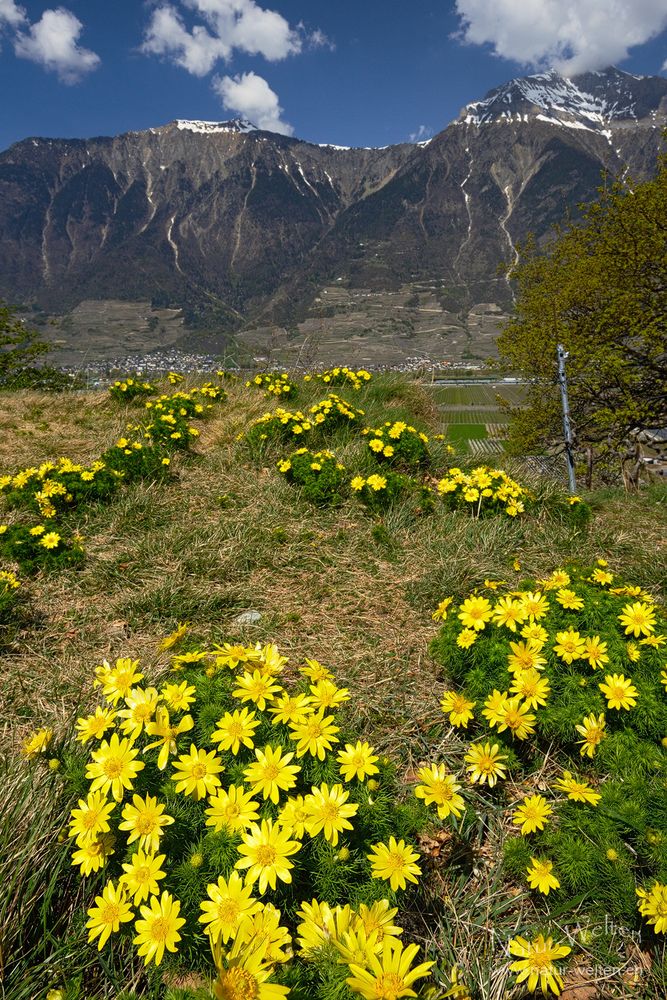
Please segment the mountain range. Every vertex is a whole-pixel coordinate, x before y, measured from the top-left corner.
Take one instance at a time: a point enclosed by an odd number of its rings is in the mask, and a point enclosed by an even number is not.
[[[553,71],[512,80],[464,107],[458,118],[429,141],[376,149],[321,145],[257,129],[248,121],[208,122],[180,120],[142,131],[88,139],[26,138],[0,154],[0,296],[53,314],[74,311],[82,301],[150,301],[154,307],[181,308],[192,327],[216,330],[297,330],[312,317],[330,319],[344,308],[323,294],[343,290],[357,302],[400,294],[423,305],[423,294],[453,322],[442,325],[453,328],[481,305],[504,311],[513,299],[510,281],[499,269],[515,264],[518,244],[531,233],[541,242],[582,202],[595,198],[602,174],[643,180],[653,174],[667,115],[667,78],[636,76],[613,69],[566,78]]]

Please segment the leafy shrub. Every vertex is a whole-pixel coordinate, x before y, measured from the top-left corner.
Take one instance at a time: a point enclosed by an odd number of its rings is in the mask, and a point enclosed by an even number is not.
[[[508,475],[504,470],[491,468],[486,466],[480,466],[467,473],[456,467],[450,468],[447,475],[437,483],[437,490],[449,507],[469,510],[474,517],[501,512],[513,517],[525,511],[525,501],[531,498],[531,493]]]
[[[12,619],[14,609],[19,599],[19,595],[20,583],[16,575],[8,571],[0,570],[0,627],[7,625]],[[0,544],[3,542],[0,536]]]
[[[244,436],[247,443],[252,447],[260,448],[267,444],[292,441],[315,431],[334,431],[340,428],[354,424],[363,416],[363,411],[352,406],[335,394],[330,393],[327,397],[311,406],[307,413],[300,410],[290,411],[280,407],[273,412],[267,412],[251,424]]]
[[[79,564],[83,559],[83,550],[79,536],[68,537],[60,526],[49,521],[30,527],[24,524],[0,524],[0,556],[17,563],[25,573],[32,574],[42,569],[50,571]]]
[[[393,421],[387,421],[382,427],[374,428],[366,428],[361,432],[369,438],[368,447],[378,462],[409,469],[418,469],[427,467],[431,461],[427,435],[401,420]]]
[[[337,461],[333,453],[327,450],[312,452],[302,447],[288,457],[278,462],[278,468],[288,481],[302,488],[303,496],[309,501],[318,505],[330,505],[338,503],[342,500],[342,493],[346,480],[345,467]]]
[[[110,396],[117,401],[130,401],[140,396],[146,396],[154,394],[157,390],[155,385],[147,381],[142,381],[135,377],[128,377],[121,381],[117,380],[109,389]]]
[[[296,392],[296,387],[287,373],[259,373],[252,379],[245,382],[246,387],[251,387],[253,386],[264,389],[266,396],[275,396],[279,398],[282,396],[294,396]]]
[[[346,385],[357,390],[370,381],[372,377],[370,373],[364,369],[360,369],[355,371],[346,366],[342,367],[338,366],[321,372],[309,373],[304,376],[304,382],[318,381],[331,386],[337,386]]]

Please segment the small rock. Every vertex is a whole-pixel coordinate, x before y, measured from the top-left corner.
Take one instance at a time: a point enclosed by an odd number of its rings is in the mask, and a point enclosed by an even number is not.
[[[252,625],[257,623],[261,620],[262,616],[258,611],[250,609],[244,612],[239,615],[234,619],[233,624],[240,626]]]

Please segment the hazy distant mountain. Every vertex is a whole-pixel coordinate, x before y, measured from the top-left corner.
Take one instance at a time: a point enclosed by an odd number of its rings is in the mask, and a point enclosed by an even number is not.
[[[49,310],[67,310],[86,298],[152,299],[197,310],[213,307],[223,322],[282,319],[300,314],[323,282],[340,277],[350,286],[389,290],[405,282],[437,279],[454,306],[483,302],[507,303],[508,287],[497,265],[515,260],[515,243],[532,230],[540,239],[578,203],[595,197],[602,170],[646,179],[654,171],[662,130],[667,122],[667,78],[633,76],[612,68],[567,79],[554,72],[512,80],[462,109],[460,117],[427,143],[364,149],[319,145],[259,130],[241,119],[222,123],[179,121],[140,132],[82,140],[28,138],[0,154],[0,297],[33,302]]]

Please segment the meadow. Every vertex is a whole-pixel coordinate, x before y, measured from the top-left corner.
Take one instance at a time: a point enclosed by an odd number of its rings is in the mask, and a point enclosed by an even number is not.
[[[501,455],[471,456],[468,443],[498,438],[485,427],[499,422],[495,397],[465,397],[394,376],[337,371],[314,377],[240,379],[221,374],[210,385],[177,379],[141,389],[70,394],[2,393],[0,411],[0,719],[2,723],[0,810],[0,995],[10,1000],[157,1000],[398,999],[518,1000],[540,992],[578,1000],[631,997],[654,1000],[667,995],[667,891],[665,573],[666,489],[656,484],[633,496],[612,488],[576,498]],[[471,417],[461,422],[446,411],[470,403]]]

